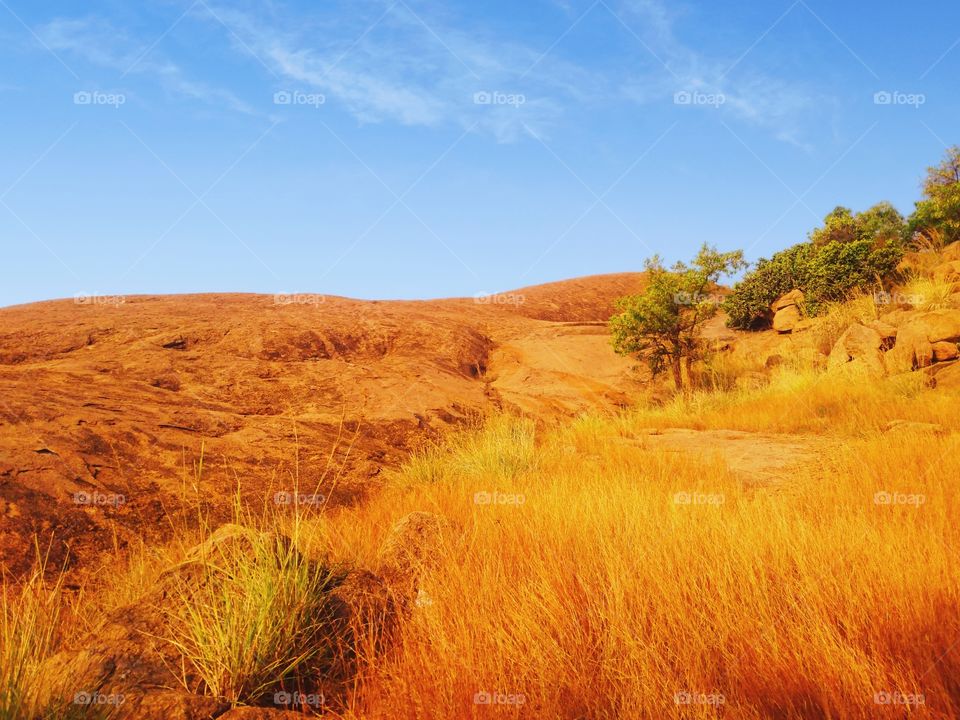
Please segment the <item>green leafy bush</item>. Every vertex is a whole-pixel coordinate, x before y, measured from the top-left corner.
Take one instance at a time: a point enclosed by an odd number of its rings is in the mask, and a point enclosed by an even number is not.
[[[814,316],[828,303],[844,299],[851,291],[882,284],[892,276],[904,253],[905,224],[901,215],[888,203],[882,203],[854,216],[847,208],[837,208],[826,217],[823,227],[815,229],[807,242],[796,245],[759,262],[734,289],[724,304],[729,326],[744,329],[759,328],[770,321],[770,306],[777,298],[795,288],[805,293],[805,311]]]

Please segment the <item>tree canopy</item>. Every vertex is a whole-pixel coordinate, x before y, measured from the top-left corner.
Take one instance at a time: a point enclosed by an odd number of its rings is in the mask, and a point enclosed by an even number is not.
[[[722,253],[705,244],[690,265],[678,263],[669,269],[664,267],[659,257],[655,256],[646,262],[648,286],[642,293],[619,299],[618,312],[610,321],[614,347],[618,353],[642,357],[656,376],[669,368],[677,389],[684,389],[683,368],[685,363],[688,371],[693,361],[701,356],[703,351],[700,333],[703,323],[716,315],[721,299],[716,293],[718,280],[745,267],[742,251]]]

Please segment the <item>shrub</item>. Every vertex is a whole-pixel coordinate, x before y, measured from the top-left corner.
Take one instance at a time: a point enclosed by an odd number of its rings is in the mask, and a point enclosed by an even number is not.
[[[828,304],[846,299],[852,291],[886,284],[892,277],[904,253],[903,220],[888,203],[882,203],[854,216],[844,208],[838,208],[828,215],[822,228],[814,229],[809,240],[776,254],[769,260],[761,259],[756,266],[735,288],[724,304],[730,326],[743,329],[758,328],[770,321],[770,306],[778,297],[796,288],[805,293],[805,311],[812,316],[821,313]]]
[[[235,704],[261,702],[267,694],[283,687],[297,689],[310,686],[316,664],[331,655],[333,638],[329,636],[328,591],[336,580],[330,571],[307,560],[297,549],[297,535],[289,542],[269,532],[259,532],[248,527],[234,526],[243,530],[237,541],[221,544],[195,564],[200,577],[186,575],[172,591],[175,602],[170,617],[171,637],[167,638],[199,674],[204,692]]]

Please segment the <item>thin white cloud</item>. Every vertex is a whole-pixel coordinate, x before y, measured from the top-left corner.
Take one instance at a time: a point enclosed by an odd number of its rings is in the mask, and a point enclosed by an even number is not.
[[[36,29],[37,34],[46,45],[55,51],[71,55],[91,64],[117,72],[117,83],[121,83],[127,74],[155,77],[165,90],[182,98],[186,98],[248,114],[257,114],[255,109],[228,90],[211,85],[187,76],[179,65],[173,62],[155,58],[158,53],[154,50],[145,58],[140,45],[120,29],[100,18],[58,18]]]
[[[281,85],[305,86],[321,92],[365,123],[393,121],[406,125],[438,126],[450,122],[484,130],[503,143],[513,141],[526,133],[526,126],[545,136],[568,104],[586,102],[592,94],[586,88],[600,86],[600,80],[581,68],[555,57],[539,58],[539,53],[518,43],[497,39],[483,39],[434,18],[417,14],[404,3],[383,2],[366,13],[342,15],[334,33],[312,28],[304,32],[284,25],[276,16],[264,17],[210,4],[196,10],[196,15],[226,26],[238,52],[251,54],[277,74]]]
[[[705,103],[705,110],[720,112],[762,128],[781,140],[807,149],[802,139],[804,119],[823,100],[809,87],[767,74],[749,70],[745,64],[735,66],[735,59],[715,57],[685,44],[677,37],[674,17],[662,0],[625,0],[621,7],[624,22],[634,28],[656,59],[652,60],[653,70],[632,77],[623,86],[625,95],[641,103],[671,102],[677,93],[697,93],[721,98],[719,103]]]

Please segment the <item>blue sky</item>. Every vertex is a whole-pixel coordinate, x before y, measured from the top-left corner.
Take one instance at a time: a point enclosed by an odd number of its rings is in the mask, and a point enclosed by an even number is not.
[[[960,4],[939,0],[924,3],[720,0],[535,0],[475,3],[416,0],[289,1],[269,0],[94,0],[88,2],[0,0],[0,248],[0,305],[76,295],[221,291],[326,293],[371,298],[466,296],[592,273],[637,270],[654,251],[669,260],[688,259],[703,241],[757,258],[799,241],[837,203],[861,209],[886,198],[907,214],[918,197],[921,173],[959,139]]]

